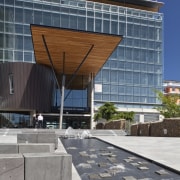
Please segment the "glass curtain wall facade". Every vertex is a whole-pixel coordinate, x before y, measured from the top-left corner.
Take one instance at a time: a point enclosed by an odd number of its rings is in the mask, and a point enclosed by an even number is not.
[[[34,55],[30,29],[30,24],[36,24],[73,29],[120,35],[123,35],[123,41],[122,41],[98,74],[95,79],[95,85],[99,87],[100,91],[95,89],[94,102],[96,109],[105,102],[110,101],[114,103],[117,107],[136,108],[152,108],[154,105],[159,103],[153,90],[154,89],[162,90],[163,66],[163,15],[157,12],[153,12],[101,3],[89,1],[75,0],[9,0],[0,0],[0,62],[10,61],[14,62],[19,61],[34,63]],[[81,104],[73,103],[78,106],[86,106],[87,102],[84,100],[76,102],[82,102]],[[70,99],[64,103],[71,104],[73,95],[71,93]],[[85,92],[80,96],[85,99],[87,92]]]

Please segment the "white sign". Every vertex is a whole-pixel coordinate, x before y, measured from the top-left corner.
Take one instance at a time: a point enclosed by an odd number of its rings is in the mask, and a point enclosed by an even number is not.
[[[95,84],[95,92],[102,92],[102,84]]]

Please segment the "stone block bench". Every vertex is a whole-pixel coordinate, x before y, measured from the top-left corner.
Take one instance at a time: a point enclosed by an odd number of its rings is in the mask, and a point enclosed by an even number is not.
[[[38,144],[34,143],[30,143],[14,144],[6,144],[0,143],[0,154],[10,154],[27,153],[49,153],[47,152],[53,153],[55,150],[55,145],[52,143],[40,143]]]
[[[41,180],[72,180],[72,156],[66,153],[55,152],[55,148],[57,148],[58,142],[58,138],[55,132],[37,131],[39,132],[26,131],[28,132],[22,132],[21,134],[17,134],[17,144],[0,144],[0,180]]]
[[[57,148],[58,141],[56,140],[58,139],[55,133],[55,131],[35,131],[37,132],[33,131],[28,131],[26,132],[22,132],[21,134],[17,134],[17,142],[18,144],[23,143],[53,143],[55,144],[55,148]]]
[[[0,154],[0,179],[3,180],[24,180],[24,159],[22,154]]]
[[[35,144],[36,143],[25,144],[21,143],[23,144],[18,144],[19,148],[19,152],[17,153],[46,153],[50,152],[48,153],[53,153],[55,150],[55,145],[53,144],[47,143],[41,144],[43,143]]]
[[[19,151],[18,148],[19,150],[18,144],[10,144],[12,143],[8,144],[4,143],[0,143],[0,154],[18,154],[19,152]]]
[[[5,180],[57,180],[72,180],[72,159],[71,155],[63,153],[23,153],[21,154],[0,154],[0,179]]]

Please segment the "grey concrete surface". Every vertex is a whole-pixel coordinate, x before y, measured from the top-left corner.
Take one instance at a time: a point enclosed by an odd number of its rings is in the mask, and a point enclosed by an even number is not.
[[[22,155],[23,154],[0,154],[0,180],[24,180],[24,159]]]
[[[156,137],[141,137],[127,136],[123,136],[123,135],[122,131],[118,131],[108,130],[107,131],[97,130],[98,131],[93,130],[92,132],[92,136],[97,137],[97,138],[122,148],[149,159],[159,163],[176,170],[180,173],[180,138]],[[0,143],[17,143],[17,135],[18,133],[22,133],[22,129],[0,129]],[[76,169],[72,168],[73,170],[73,180],[78,180],[80,179],[76,171]],[[63,135],[65,132],[65,130],[55,130],[55,133],[59,135]],[[58,144],[58,149],[55,151],[66,151],[63,148],[62,144]],[[33,131],[37,131],[35,128]],[[77,132],[82,132],[82,130],[80,131]]]
[[[76,169],[72,163],[72,180],[81,180],[81,179]],[[67,152],[64,147],[61,141],[59,139],[58,142],[58,147],[56,151],[56,153],[67,153]]]
[[[17,135],[17,143],[27,143],[25,142],[32,143],[54,143],[54,145],[56,141],[55,140],[56,136],[55,135],[55,131],[54,133],[50,132],[35,132],[31,131],[33,132],[19,133]]]
[[[17,143],[17,134],[21,134],[21,133],[26,131],[26,130],[18,129],[0,129],[0,143],[5,143],[3,144],[12,143]],[[56,142],[58,147],[57,146],[56,153],[67,153],[61,142],[62,141],[58,141]],[[73,164],[72,165],[72,178],[73,176],[72,180],[81,180],[81,178],[80,178],[78,173]],[[37,132],[38,131],[42,132],[44,130],[31,129],[27,129],[27,134],[29,132],[33,132],[33,130],[36,134]],[[57,138],[60,135],[64,135],[65,130],[57,130]],[[22,142],[26,142],[24,141],[26,140],[22,141]]]
[[[151,160],[173,169],[179,172],[180,174],[180,138],[157,137],[145,137],[125,136],[116,137],[108,136],[99,136],[97,138],[109,143],[117,146],[134,153]]]
[[[0,135],[0,143],[6,143],[4,144],[11,143],[17,143],[17,135]]]
[[[34,179],[41,180],[71,180],[72,178],[71,168],[72,166],[72,156],[68,154],[64,153],[26,153],[28,154],[23,154],[23,155],[25,159],[24,164],[25,162],[25,180],[36,180]]]
[[[18,144],[12,143],[0,143],[0,154],[18,154],[19,148],[18,149]]]
[[[33,143],[28,144],[30,143],[26,144],[18,144],[19,148],[19,153],[47,153],[45,152],[49,153],[53,153],[55,150],[55,145],[53,144],[44,144],[46,143],[41,144],[37,143],[39,144]]]

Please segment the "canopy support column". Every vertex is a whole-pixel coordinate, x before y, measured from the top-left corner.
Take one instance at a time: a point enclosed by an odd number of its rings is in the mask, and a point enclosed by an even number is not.
[[[65,83],[65,76],[63,73],[62,78],[62,86],[61,93],[62,91],[61,97],[61,101],[60,114],[59,125],[59,129],[62,129],[63,116],[64,102],[64,97]]]
[[[91,101],[91,114],[90,125],[90,129],[93,129],[93,125],[94,115],[94,77],[92,72],[91,75],[91,89],[90,87],[91,93],[91,99],[90,97]]]
[[[60,110],[59,125],[59,129],[62,129],[63,116],[64,102],[64,98],[65,84],[65,77],[66,79],[65,72],[65,52],[63,52],[63,68],[62,79],[61,94],[61,103]]]

